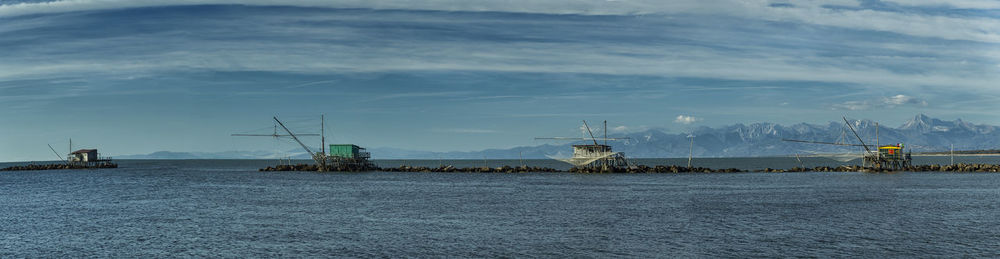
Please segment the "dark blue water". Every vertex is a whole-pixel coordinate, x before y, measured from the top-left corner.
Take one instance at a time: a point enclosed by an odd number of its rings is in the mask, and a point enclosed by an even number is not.
[[[933,173],[865,174],[861,173],[584,175],[563,173],[531,174],[255,172],[268,161],[122,161],[120,169],[67,171],[0,172],[0,257],[52,257],[243,256],[460,257],[675,257],[822,256],[909,257],[943,256],[1000,257],[1000,174]]]

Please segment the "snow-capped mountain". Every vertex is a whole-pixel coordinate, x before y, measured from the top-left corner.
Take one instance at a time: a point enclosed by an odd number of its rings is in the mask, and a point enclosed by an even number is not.
[[[834,121],[827,124],[813,124],[801,123],[788,126],[772,123],[737,124],[718,128],[700,127],[691,133],[694,137],[693,154],[699,157],[743,157],[822,153],[858,152],[861,147],[855,147],[789,142],[781,139],[858,144],[858,139],[842,121]],[[879,144],[903,143],[914,152],[946,151],[954,143],[956,150],[1000,149],[1000,133],[997,126],[971,124],[962,120],[946,121],[919,114],[898,127],[878,125]],[[654,129],[636,133],[611,135],[615,137],[629,137],[630,141],[610,142],[616,151],[623,151],[630,157],[686,157],[691,147],[691,140],[688,133],[668,133],[658,129]],[[412,152],[413,156],[394,156],[390,158],[420,158],[424,156],[476,159],[486,156],[499,159],[517,159],[519,151],[527,158],[545,158],[545,155],[568,156],[571,152],[569,145],[582,143],[575,143],[506,149],[495,149],[476,152],[448,152],[444,153]],[[876,122],[869,120],[848,120],[866,144],[874,145],[876,141]],[[376,149],[372,149],[373,156],[383,158]],[[395,149],[394,155],[404,154]]]
[[[858,139],[842,121],[834,121],[824,125],[801,123],[787,126],[773,123],[738,124],[716,128],[700,127],[689,133],[694,137],[693,154],[699,157],[745,157],[821,153],[857,152],[861,148],[782,141],[783,139],[858,144]],[[905,143],[906,147],[914,152],[947,151],[953,143],[956,150],[1000,149],[1000,130],[997,126],[972,124],[961,120],[945,121],[919,114],[897,127],[878,125],[878,141],[882,144]],[[389,148],[368,148],[374,159],[481,159],[485,156],[491,159],[518,159],[519,155],[529,159],[538,159],[550,156],[567,157],[572,153],[570,145],[584,142],[517,147],[510,149],[492,149],[469,152],[435,152]],[[610,143],[616,151],[624,151],[627,156],[637,158],[675,157],[687,157],[691,147],[691,140],[688,133],[670,133],[657,129],[634,133],[610,135],[614,137],[629,137],[630,141],[619,141]],[[266,152],[230,152],[215,153],[175,153],[167,152],[136,156],[130,158],[269,158],[276,156]],[[866,144],[873,145],[876,140],[876,122],[869,120],[848,120]],[[290,150],[284,156],[301,159],[310,159],[306,153]]]

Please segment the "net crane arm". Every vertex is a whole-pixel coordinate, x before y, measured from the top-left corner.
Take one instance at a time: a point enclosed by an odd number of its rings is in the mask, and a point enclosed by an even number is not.
[[[599,145],[598,144],[596,138],[595,138],[593,133],[589,127],[589,126],[587,123],[585,119],[583,122],[583,123],[591,137],[595,146]]]
[[[846,117],[843,117],[845,123],[856,137],[862,145],[866,151],[867,152],[870,154],[872,152],[869,148],[864,142],[860,136],[855,130],[848,120],[847,121]]]
[[[803,143],[818,144],[834,145],[843,146],[865,146],[861,144],[853,144],[839,143],[829,142],[809,141],[804,140],[786,139],[782,139],[782,141],[793,142]]]
[[[596,138],[586,122],[587,121],[583,121],[584,125],[588,131],[591,137],[590,138],[580,137],[535,137],[534,140],[555,140],[578,141],[593,141],[594,145],[598,145],[597,140],[605,141],[630,140],[633,139],[629,137],[617,138],[610,138],[606,136],[606,128],[605,131],[605,138]]]
[[[591,138],[586,138],[566,137],[536,137],[535,140],[569,140],[573,141],[582,140],[591,140]],[[608,140],[612,141],[619,140],[629,140],[633,139],[629,137],[625,137],[623,138],[596,138],[596,140]]]
[[[292,135],[290,135],[278,134],[277,129],[277,125],[274,125],[274,130],[272,134],[231,134],[231,136],[265,136],[278,138],[279,137],[288,137]],[[300,136],[318,136],[321,134],[305,134],[300,133],[296,135]]]
[[[282,122],[275,117],[272,118],[288,133],[289,137],[290,136],[308,152],[315,162],[319,165],[323,164],[320,160],[315,153],[314,153],[303,143],[297,138],[295,134],[290,131]]]
[[[279,137],[288,137],[293,135],[272,134],[231,134],[231,136],[260,136]],[[296,134],[299,136],[319,136],[319,134]]]
[[[49,144],[48,146],[60,160],[68,163],[68,162],[65,158],[61,157],[55,149]]]

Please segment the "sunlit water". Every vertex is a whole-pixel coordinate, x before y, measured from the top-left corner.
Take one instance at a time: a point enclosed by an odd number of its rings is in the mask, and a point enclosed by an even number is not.
[[[555,256],[565,257],[830,256],[962,256],[981,257],[1000,255],[1000,173],[903,173],[889,174],[833,173],[650,174],[616,175],[555,173],[506,174],[444,173],[350,173],[258,172],[254,170],[275,161],[189,161],[121,161],[121,168],[97,170],[0,172],[0,257],[111,257],[190,256],[261,257],[284,256],[496,257]],[[380,161],[384,163],[428,164],[493,163],[497,166],[511,161]],[[785,168],[785,160],[766,162],[757,158],[760,167]],[[531,160],[528,165],[544,165],[549,162]]]

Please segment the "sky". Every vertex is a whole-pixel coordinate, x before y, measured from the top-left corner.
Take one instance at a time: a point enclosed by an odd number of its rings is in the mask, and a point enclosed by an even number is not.
[[[613,134],[654,129],[678,133],[697,127],[759,122],[794,123],[826,123],[844,116],[877,120],[884,125],[898,125],[917,114],[996,125],[1000,119],[1000,0],[885,0],[881,1],[825,0],[785,1],[757,0],[549,0],[391,0],[387,1],[313,0],[159,0],[137,1],[116,0],[0,1],[0,161],[54,160],[47,143],[65,151],[70,137],[77,147],[99,148],[106,155],[143,154],[157,151],[206,152],[297,148],[294,143],[263,138],[229,136],[233,133],[272,133],[274,115],[302,134],[319,132],[319,115],[325,113],[328,142],[432,151],[465,151],[546,144],[533,137],[579,136],[581,119],[597,124],[606,119]],[[304,138],[313,147],[318,138]]]

